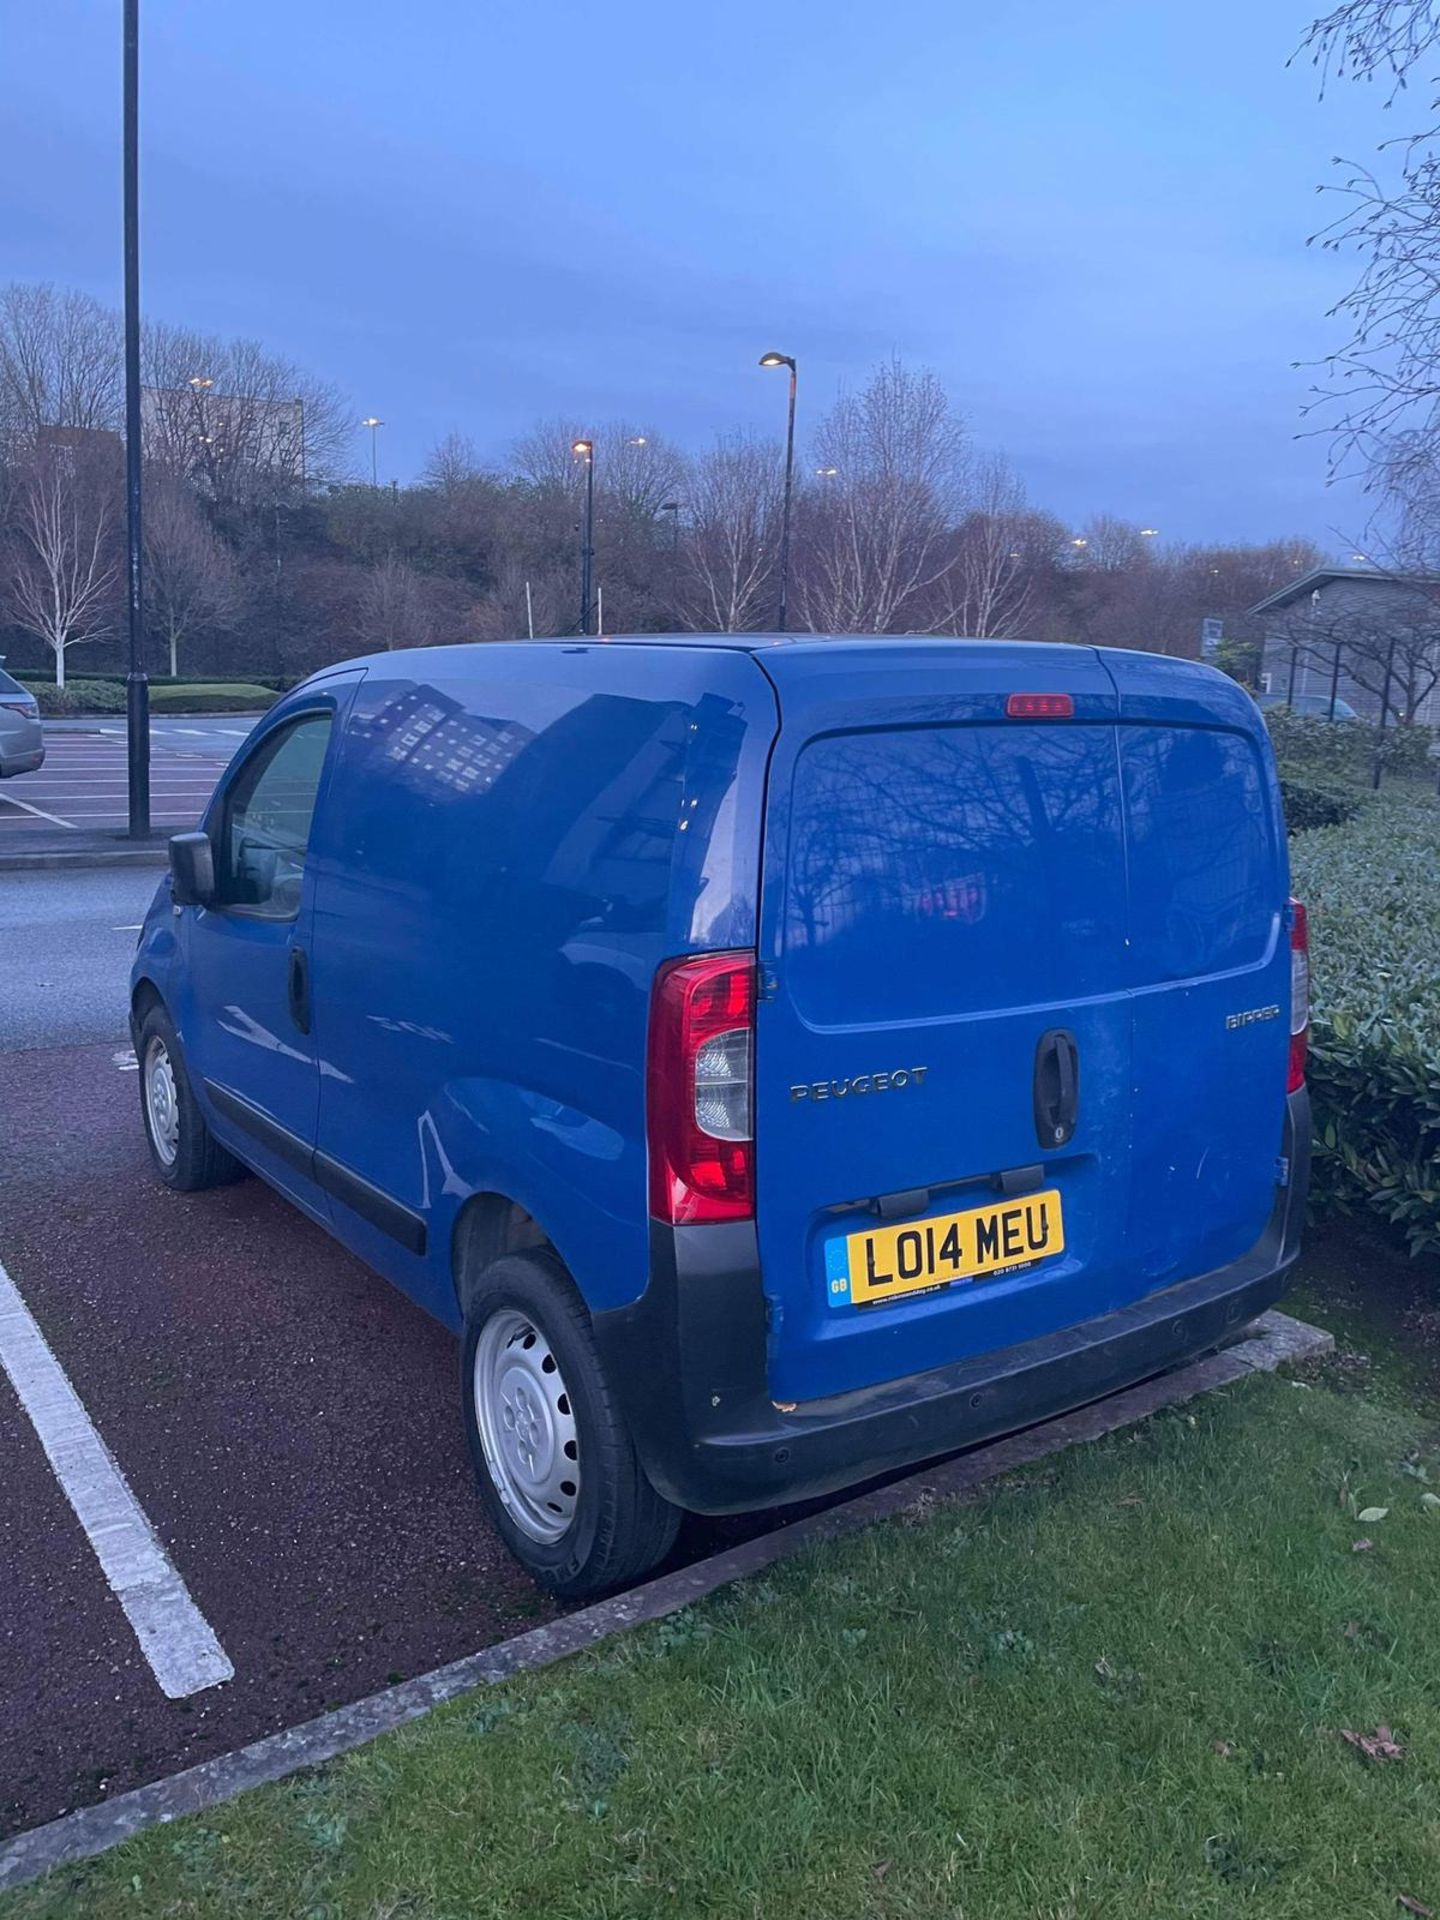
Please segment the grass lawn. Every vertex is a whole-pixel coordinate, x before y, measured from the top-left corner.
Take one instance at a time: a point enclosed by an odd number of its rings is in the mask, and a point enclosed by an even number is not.
[[[1386,1916],[1440,1906],[1440,1665],[1435,1655],[1440,1465],[1423,1420],[1395,1397],[1350,1391],[1353,1371],[1331,1365],[1306,1384],[1263,1376],[1014,1478],[979,1500],[878,1527],[560,1667],[473,1696],[322,1771],[138,1839],[110,1856],[0,1900],[2,1920],[263,1915],[335,1920],[469,1920],[473,1915],[615,1920],[622,1916],[970,1916],[974,1920],[1177,1920],[1181,1916]],[[1372,1760],[1340,1736],[1391,1728],[1404,1757]]]

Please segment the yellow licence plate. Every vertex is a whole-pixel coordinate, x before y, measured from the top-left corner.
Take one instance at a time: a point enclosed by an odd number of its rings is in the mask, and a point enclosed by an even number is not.
[[[880,1226],[833,1240],[826,1245],[827,1295],[832,1306],[868,1305],[956,1282],[1014,1271],[1061,1253],[1065,1245],[1060,1192],[1052,1189],[900,1226]]]

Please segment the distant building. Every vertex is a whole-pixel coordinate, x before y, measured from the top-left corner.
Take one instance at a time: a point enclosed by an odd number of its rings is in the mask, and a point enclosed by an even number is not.
[[[1328,567],[1315,569],[1268,596],[1249,611],[1261,632],[1259,691],[1291,698],[1311,711],[1316,699],[1328,704],[1332,689],[1366,720],[1377,720],[1389,670],[1389,723],[1408,718],[1425,725],[1440,725],[1440,575]]]

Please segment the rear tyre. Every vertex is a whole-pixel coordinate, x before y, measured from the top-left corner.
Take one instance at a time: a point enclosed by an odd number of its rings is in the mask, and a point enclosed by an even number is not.
[[[675,1539],[681,1511],[656,1493],[645,1473],[594,1346],[587,1313],[557,1255],[538,1248],[500,1258],[479,1276],[466,1314],[461,1375],[466,1431],[483,1501],[510,1551],[543,1587],[564,1600],[592,1597],[635,1581],[662,1560]]]
[[[137,1048],[142,1114],[153,1164],[162,1181],[176,1191],[193,1192],[233,1181],[246,1172],[242,1164],[215,1140],[197,1104],[172,1022],[160,1005],[152,1007],[142,1022]]]

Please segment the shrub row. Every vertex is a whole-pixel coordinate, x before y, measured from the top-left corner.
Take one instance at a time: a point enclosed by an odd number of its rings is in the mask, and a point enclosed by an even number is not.
[[[150,684],[152,693],[162,687],[181,688],[235,683],[220,683],[211,675],[201,675],[152,677]],[[286,691],[300,682],[297,676],[250,674],[242,685],[263,687],[277,693]],[[7,669],[13,677],[29,687],[54,685],[54,674],[32,668],[15,667]],[[95,672],[82,674],[70,684],[113,684],[123,688],[128,680],[125,673]]]
[[[274,689],[260,684],[166,683],[152,684],[150,692],[151,711],[163,715],[247,712],[260,712],[272,705],[279,696]],[[35,695],[42,716],[125,713],[127,701],[124,681],[77,679],[58,689],[51,683],[29,682],[26,689]]]
[[[1287,829],[1293,834],[1317,828],[1343,824],[1356,817],[1362,806],[1361,795],[1355,790],[1314,784],[1282,772],[1280,782]]]
[[[1368,786],[1378,748],[1383,773],[1397,777],[1419,779],[1440,774],[1440,765],[1432,751],[1437,739],[1436,730],[1419,726],[1387,728],[1381,735],[1372,727],[1354,722],[1331,723],[1320,717],[1299,715],[1285,708],[1266,709],[1265,720],[1284,773],[1323,786]]]
[[[166,715],[264,711],[280,697],[274,690],[257,684],[227,684],[173,686],[168,682],[151,687],[151,711]]]
[[[35,696],[40,713],[45,716],[76,715],[90,713],[123,713],[126,709],[126,691],[123,683],[81,679],[68,682],[63,689],[51,683],[29,681],[26,689]]]
[[[1412,1252],[1440,1252],[1440,803],[1392,788],[1365,804],[1355,820],[1302,833],[1291,846],[1295,889],[1310,910],[1313,999],[1310,1084],[1315,1107],[1314,1201],[1319,1208],[1374,1212],[1402,1232]]]

